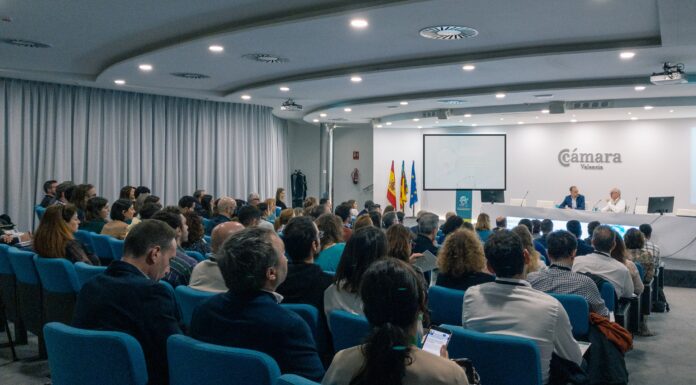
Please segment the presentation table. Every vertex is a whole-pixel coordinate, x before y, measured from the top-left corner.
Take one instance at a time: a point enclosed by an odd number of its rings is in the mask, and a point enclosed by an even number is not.
[[[595,212],[591,211],[551,208],[526,207],[494,204],[487,203],[481,205],[481,212],[489,215],[492,223],[499,216],[535,219],[549,219],[559,221],[577,220],[584,224],[594,221],[609,225],[638,226],[645,223],[651,224],[653,229],[652,240],[661,249],[661,258],[667,269],[673,269],[696,270],[696,217],[684,217],[672,215],[615,213]],[[585,224],[582,230],[586,232]]]

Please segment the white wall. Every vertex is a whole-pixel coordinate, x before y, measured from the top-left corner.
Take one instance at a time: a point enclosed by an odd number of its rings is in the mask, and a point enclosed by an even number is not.
[[[415,160],[420,202],[416,210],[423,209],[443,215],[448,211],[454,211],[454,191],[422,191],[422,133],[507,133],[507,189],[505,196],[507,203],[512,198],[522,198],[528,189],[527,205],[536,205],[536,200],[553,200],[558,203],[567,194],[569,185],[577,185],[586,198],[588,209],[599,199],[608,197],[609,189],[619,186],[626,201],[632,208],[637,196],[639,205],[647,205],[648,196],[675,196],[675,208],[696,208],[690,201],[690,178],[691,130],[696,127],[696,119],[671,119],[649,121],[601,122],[467,128],[409,129],[394,127],[374,128],[374,196],[376,202],[385,203],[390,164],[393,159],[400,165],[402,158],[407,161],[407,176],[410,186],[410,161]],[[583,170],[578,163],[564,168],[558,161],[558,153],[565,148],[580,152],[621,153],[622,164],[604,164],[604,170]],[[474,192],[474,215],[478,215],[480,198],[478,192]],[[399,166],[396,171],[398,184]]]
[[[290,181],[290,176],[294,170],[299,169],[305,174],[307,182],[307,196],[319,197],[320,171],[320,129],[318,125],[313,125],[302,122],[288,121],[288,147],[289,161],[288,180],[286,190],[286,204],[290,207],[292,200],[292,193]]]
[[[364,202],[373,198],[373,190],[364,191],[364,189],[373,184],[373,130],[370,124],[358,125],[343,126],[335,128],[333,134],[334,146],[333,181],[334,205],[352,199],[357,199],[359,207],[363,207]],[[360,179],[357,185],[352,182],[351,173],[356,167],[359,171]],[[353,160],[353,151],[359,151],[359,160]]]

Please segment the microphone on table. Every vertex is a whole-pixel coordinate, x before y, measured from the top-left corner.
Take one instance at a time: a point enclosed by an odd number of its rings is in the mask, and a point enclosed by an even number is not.
[[[636,212],[636,208],[637,202],[639,198],[640,197],[636,197],[635,200],[633,208],[633,214],[637,213]]]
[[[523,206],[526,198],[528,196],[529,190],[527,190],[524,196],[521,201],[520,206],[521,207]]]
[[[599,199],[593,206],[593,210],[594,212],[597,208],[597,205],[604,199]]]

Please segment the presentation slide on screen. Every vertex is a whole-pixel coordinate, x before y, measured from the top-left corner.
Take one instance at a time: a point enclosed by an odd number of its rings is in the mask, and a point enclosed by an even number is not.
[[[475,190],[486,189],[506,189],[506,138],[505,134],[487,135],[430,135],[423,135],[424,150],[424,190],[446,190],[469,189]]]

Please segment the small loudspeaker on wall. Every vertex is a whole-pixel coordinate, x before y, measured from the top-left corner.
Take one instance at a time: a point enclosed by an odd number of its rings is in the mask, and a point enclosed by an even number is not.
[[[565,102],[561,101],[554,101],[549,104],[549,110],[550,114],[561,114],[565,113]]]

